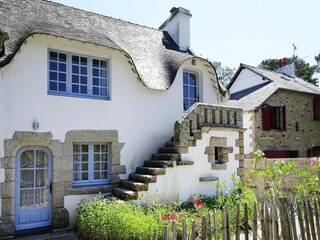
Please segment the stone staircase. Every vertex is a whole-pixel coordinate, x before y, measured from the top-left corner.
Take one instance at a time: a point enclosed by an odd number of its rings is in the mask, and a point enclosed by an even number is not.
[[[173,140],[168,142],[166,142],[165,146],[159,149],[158,153],[152,155],[151,160],[146,160],[143,167],[137,167],[136,172],[129,175],[129,179],[121,181],[120,186],[114,189],[113,194],[114,196],[124,200],[136,200],[138,197],[138,192],[143,191],[148,191],[148,183],[156,183],[158,175],[166,175],[166,168],[174,167],[174,162],[176,162],[176,165],[193,165],[193,161],[181,161],[181,155],[175,151]]]

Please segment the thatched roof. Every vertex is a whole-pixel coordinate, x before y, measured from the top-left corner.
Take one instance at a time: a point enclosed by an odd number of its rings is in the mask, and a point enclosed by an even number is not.
[[[140,81],[148,88],[158,90],[167,90],[171,85],[181,64],[188,59],[196,57],[189,53],[180,52],[171,37],[164,31],[159,30],[127,22],[125,21],[81,10],[44,0],[0,0],[0,30],[8,34],[10,39],[5,42],[5,52],[3,56],[0,55],[0,67],[4,66],[10,62],[26,38],[34,34],[45,34],[107,47],[115,49],[124,52],[133,63],[133,67]]]

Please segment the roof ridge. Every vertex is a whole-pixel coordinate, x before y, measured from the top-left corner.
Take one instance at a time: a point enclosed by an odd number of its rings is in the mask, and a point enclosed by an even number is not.
[[[124,22],[133,25],[146,28],[157,31],[162,32],[163,32],[162,30],[148,26],[136,23],[135,23],[125,20],[119,18],[115,18],[110,16],[101,14],[102,13],[97,13],[92,11],[88,11],[83,9],[72,6],[66,5],[61,3],[55,2],[51,0],[40,0],[40,1],[55,5],[59,5],[63,7],[70,8],[79,11],[92,14],[103,17],[112,19],[114,20]]]

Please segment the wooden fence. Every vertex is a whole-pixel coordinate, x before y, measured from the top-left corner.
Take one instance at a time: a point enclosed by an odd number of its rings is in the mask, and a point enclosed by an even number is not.
[[[238,240],[247,240],[251,239],[256,240],[260,239],[265,240],[315,240],[320,239],[319,212],[320,200],[304,200],[294,205],[288,204],[286,199],[278,199],[277,203],[266,202],[256,203],[250,209],[249,215],[249,208],[246,204],[242,206],[237,205],[236,213],[232,215],[235,219],[232,219],[228,209],[216,210],[206,216],[202,216],[200,223],[197,226],[195,221],[189,223],[184,219],[180,222],[173,221],[164,227],[164,235],[161,239],[170,240],[180,239],[185,240],[189,239],[214,240],[222,239],[227,240],[233,239]],[[160,239],[154,230],[154,240]],[[217,217],[219,214],[219,220]]]

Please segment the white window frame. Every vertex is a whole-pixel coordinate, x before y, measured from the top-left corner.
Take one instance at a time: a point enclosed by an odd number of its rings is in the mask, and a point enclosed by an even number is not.
[[[48,72],[47,80],[48,78],[47,84],[48,83],[47,87],[49,95],[55,95],[75,97],[85,98],[89,98],[105,100],[110,100],[110,72],[109,59],[105,59],[97,57],[76,53],[73,53],[54,49],[48,49],[48,54],[47,58],[48,66],[47,74]],[[54,52],[60,54],[66,54],[66,90],[65,92],[57,90],[51,90],[50,87],[50,52]],[[72,92],[72,74],[73,76],[72,67],[72,55],[80,58],[82,57],[87,59],[87,94],[75,93]],[[100,76],[99,77],[93,76],[93,60],[104,61],[106,62],[106,87],[100,85],[100,80],[105,79]],[[99,93],[101,88],[106,88],[106,96],[102,95],[93,95],[93,79],[95,78],[99,79]],[[81,84],[79,78],[79,87]],[[59,73],[58,69],[57,71],[58,75]],[[101,70],[99,67],[99,72]]]
[[[99,185],[108,184],[110,183],[110,172],[111,150],[111,144],[109,143],[74,143],[73,146],[73,173],[72,182],[74,187],[81,186]],[[95,171],[94,166],[94,164],[98,162],[96,161],[95,163],[94,159],[94,155],[98,153],[101,155],[106,153],[107,170],[105,170],[101,169],[101,162],[103,162],[101,157],[99,161],[100,165],[100,169]],[[86,154],[87,153],[88,155],[88,169],[87,171],[82,169],[83,164],[86,164],[86,162],[82,160],[82,155]],[[88,179],[86,180],[79,179],[75,180],[75,177],[77,173],[79,173],[82,179],[82,173],[88,173]],[[100,145],[100,152],[94,152],[94,145]],[[102,144],[107,146],[107,151],[102,153],[101,148]],[[82,146],[87,144],[88,148],[88,152],[84,152],[82,150]],[[95,179],[94,176],[95,173],[100,173],[100,179]],[[81,146],[81,151],[75,151],[75,146]],[[107,177],[105,178],[101,178],[101,172],[105,172]],[[76,161],[75,156],[75,155],[79,155],[81,156],[79,160],[80,161]],[[80,168],[76,169],[76,164],[80,164]]]

